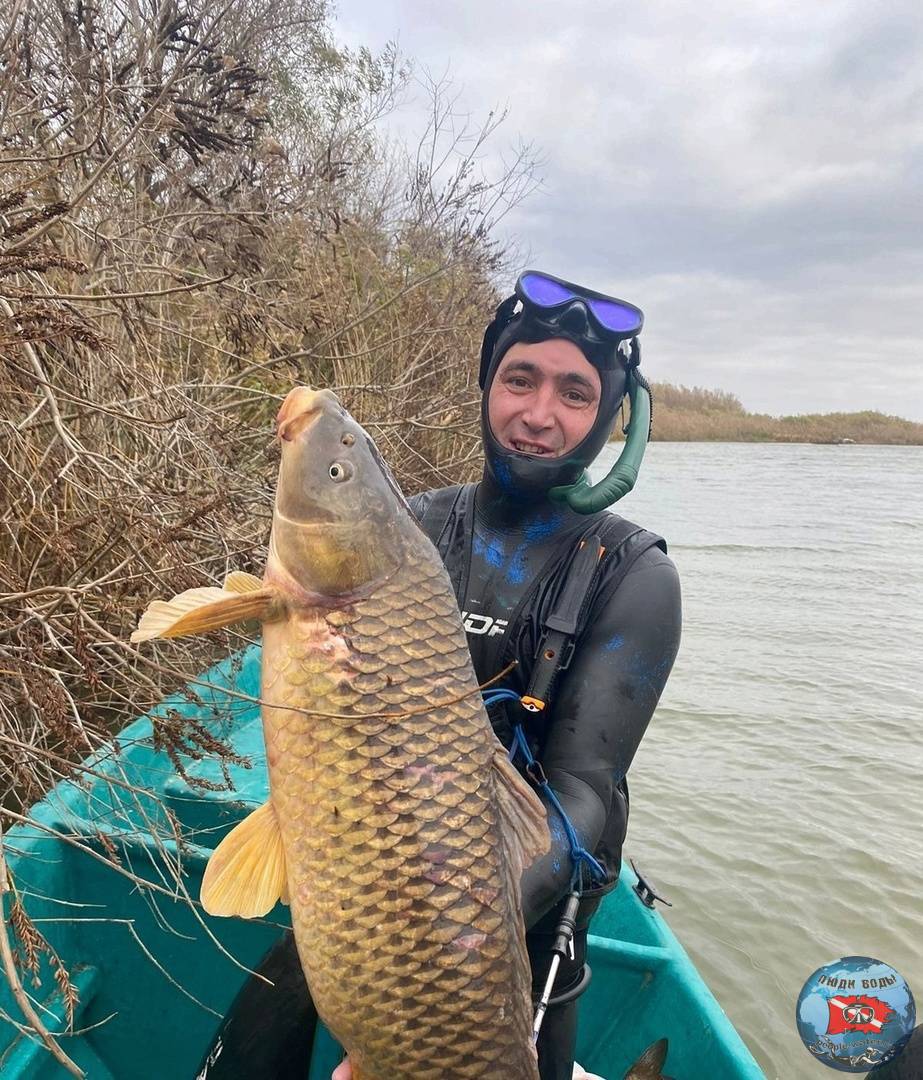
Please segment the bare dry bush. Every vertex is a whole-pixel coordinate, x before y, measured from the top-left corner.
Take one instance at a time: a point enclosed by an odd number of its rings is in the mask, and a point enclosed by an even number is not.
[[[534,161],[523,147],[500,176],[484,176],[479,162],[500,118],[466,126],[444,87],[432,87],[433,118],[416,149],[387,151],[375,127],[407,84],[408,72],[392,48],[377,56],[338,50],[328,37],[323,0],[158,0],[97,5],[78,0],[0,0],[0,459],[0,795],[9,820],[21,820],[31,803],[127,722],[246,639],[231,634],[140,652],[126,640],[150,598],[222,579],[228,568],[262,571],[277,461],[272,422],[281,400],[295,382],[332,386],[371,432],[408,492],[474,475],[478,456],[475,360],[504,254],[491,237],[497,220],[534,184]],[[191,758],[229,754],[203,727],[181,719],[154,732],[180,771]]]

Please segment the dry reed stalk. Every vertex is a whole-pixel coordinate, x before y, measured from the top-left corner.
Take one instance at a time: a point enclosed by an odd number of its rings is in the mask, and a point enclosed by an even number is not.
[[[294,382],[333,387],[371,432],[407,492],[472,477],[479,464],[476,358],[505,254],[491,237],[496,222],[535,182],[528,150],[498,179],[481,176],[478,158],[495,127],[452,129],[454,101],[435,86],[432,124],[414,151],[387,153],[374,128],[408,78],[392,49],[377,57],[338,51],[328,37],[323,0],[232,0],[215,11],[205,0],[170,0],[126,22],[112,9],[51,0],[0,0],[4,29],[0,47],[0,421],[0,803],[7,823],[29,823],[29,807],[59,781],[102,782],[81,761],[104,746],[118,759],[117,731],[174,691],[197,704],[197,674],[249,640],[230,631],[142,655],[126,640],[150,598],[221,580],[230,568],[262,572],[277,462],[272,419]],[[167,813],[150,816],[142,793],[115,777],[107,780],[127,810],[148,823],[171,887],[137,878],[102,835],[97,849],[77,838],[54,835],[155,893],[186,898],[181,869],[183,833]],[[188,764],[207,756],[227,768],[242,761],[214,736],[204,704],[198,720],[177,712],[157,718],[153,739],[189,782]],[[22,904],[15,917],[28,938],[28,913]],[[64,964],[54,974],[68,999]],[[26,946],[20,972],[32,971]]]
[[[80,1079],[86,1075],[64,1051],[39,1017],[23,987],[19,969],[11,946],[7,918],[2,909],[7,893],[12,891],[4,854],[2,822],[0,825],[0,959],[8,985],[27,1022],[38,1035],[49,1051],[66,1071]],[[15,926],[14,917],[18,922],[20,937],[26,947],[26,966],[28,970],[37,970],[34,953],[44,943],[17,900],[13,906],[9,922]],[[76,999],[67,973],[60,961],[56,968],[56,979],[60,978],[63,996],[72,1017]],[[33,951],[30,956],[29,945]]]

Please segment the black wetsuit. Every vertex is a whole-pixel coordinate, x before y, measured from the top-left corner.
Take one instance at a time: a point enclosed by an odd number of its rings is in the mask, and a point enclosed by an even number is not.
[[[587,618],[569,667],[557,679],[549,708],[527,723],[528,741],[583,843],[606,868],[608,880],[581,903],[574,960],[563,963],[554,991],[558,997],[580,982],[585,954],[587,925],[602,896],[617,880],[629,809],[626,774],[666,682],[678,648],[681,618],[679,580],[661,539],[607,513],[585,516],[547,501],[512,502],[497,493],[487,476],[480,485],[456,492],[426,493],[409,501],[440,550],[457,592],[479,681],[489,680],[513,658],[519,663],[502,683],[522,693],[527,689],[544,618],[550,613],[580,539],[598,533],[607,549],[593,583]],[[284,1000],[263,984],[250,980],[221,1028],[225,1046],[234,1051],[219,1058],[233,1064],[231,1072],[209,1069],[209,1078],[296,1077],[300,1042],[290,1026],[311,1007],[292,998],[290,977]],[[523,908],[535,987],[540,990],[546,976],[559,903],[570,889],[571,865],[567,845],[549,809],[553,848],[523,876]],[[549,1008],[538,1044],[541,1080],[571,1080],[576,1024],[576,1000]],[[290,935],[260,966],[276,979],[299,966]],[[524,719],[523,709],[514,705],[494,707],[490,715],[500,740],[509,745],[512,723]],[[264,1055],[274,1047],[272,1067],[247,1055]],[[246,1038],[253,1026],[260,1029],[259,1042]]]
[[[475,491],[463,491],[446,522],[444,513],[426,513],[432,495],[419,496],[410,503],[439,548],[451,576],[465,620],[473,663],[479,679],[485,682],[514,659],[518,664],[502,683],[522,694],[527,690],[544,620],[550,613],[568,566],[581,539],[598,533],[607,549],[592,589],[588,618],[571,663],[554,685],[550,709],[530,718],[517,705],[493,707],[490,715],[499,738],[509,746],[512,724],[524,720],[531,747],[582,841],[608,871],[608,884],[591,892],[581,905],[574,960],[562,963],[555,989],[557,997],[581,981],[587,925],[602,896],[617,881],[629,810],[626,774],[671,670],[679,642],[681,618],[678,576],[661,539],[608,513],[584,516],[547,501],[515,502],[502,498],[486,478]],[[536,997],[546,977],[561,898],[569,891],[572,863],[553,809],[548,811],[553,838],[552,850],[524,873],[522,901]],[[539,1042],[541,1080],[571,1080],[576,1021],[575,1000],[548,1010]]]

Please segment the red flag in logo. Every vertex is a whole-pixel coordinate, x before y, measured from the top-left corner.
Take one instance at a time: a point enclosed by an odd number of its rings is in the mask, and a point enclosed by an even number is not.
[[[855,1031],[859,1032],[878,1033],[894,1011],[889,1005],[877,998],[864,995],[855,995],[839,996],[828,999],[829,1017],[827,1034],[838,1034]]]

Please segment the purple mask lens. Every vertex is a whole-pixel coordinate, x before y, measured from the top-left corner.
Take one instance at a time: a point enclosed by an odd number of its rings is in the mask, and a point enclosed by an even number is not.
[[[539,306],[548,307],[557,305],[574,297],[574,292],[557,282],[538,274],[525,274],[520,281],[521,287],[527,299]]]
[[[627,305],[620,304],[614,301],[591,298],[588,302],[591,310],[602,326],[611,331],[634,333],[640,328],[641,323],[638,312]]]
[[[520,286],[525,297],[532,303],[540,307],[552,308],[572,300],[579,299],[586,303],[601,326],[609,331],[626,334],[634,334],[640,329],[642,320],[639,312],[631,306],[617,301],[587,296],[578,290],[573,289],[541,274],[529,273],[520,278]]]

